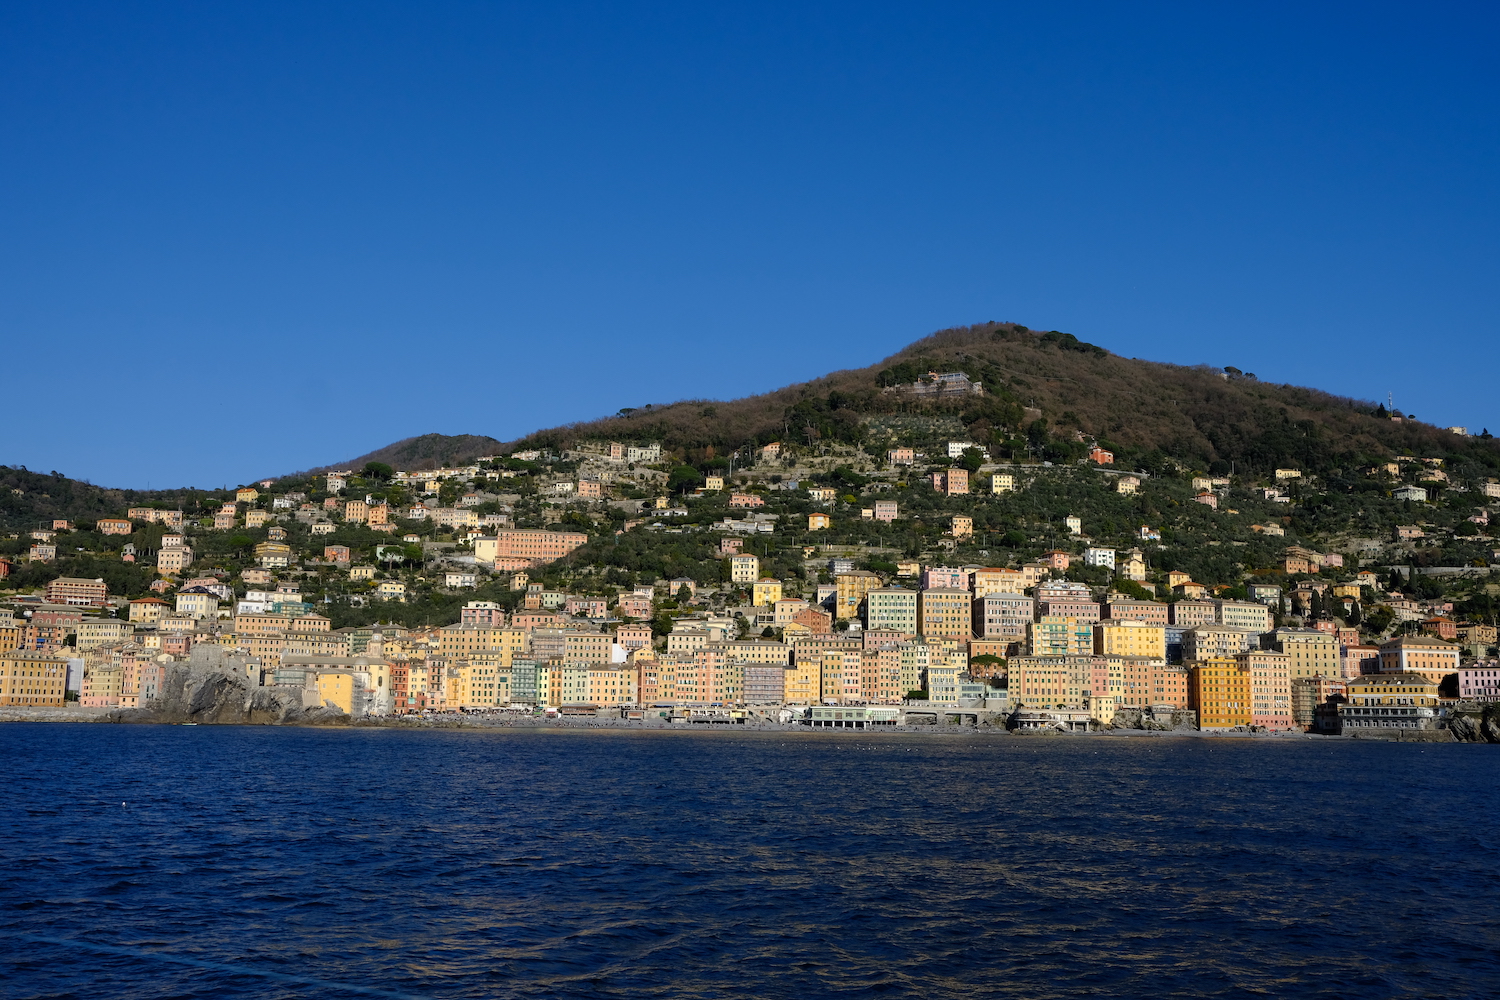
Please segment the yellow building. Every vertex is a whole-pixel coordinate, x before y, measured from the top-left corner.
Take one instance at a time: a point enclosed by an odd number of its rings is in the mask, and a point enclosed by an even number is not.
[[[337,707],[346,714],[353,715],[355,711],[354,703],[355,677],[352,671],[323,670],[316,673],[316,685],[319,698],[322,704]]]
[[[1189,664],[1189,705],[1198,712],[1199,729],[1230,729],[1238,727],[1248,727],[1253,724],[1253,706],[1251,672],[1246,663],[1226,658],[1214,658]]]
[[[956,539],[973,538],[973,518],[965,515],[953,515],[951,522],[951,534]]]
[[[940,661],[945,654],[939,646],[919,640],[903,643],[898,647],[900,666],[900,688],[902,697],[913,691],[922,690],[929,669],[933,661]]]
[[[1010,474],[997,473],[992,477],[991,482],[992,492],[997,494],[1014,491],[1016,488],[1016,481],[1014,475]]]
[[[18,648],[21,643],[22,631],[24,627],[20,622],[12,618],[0,619],[0,652]]]
[[[67,659],[49,653],[11,649],[0,654],[0,706],[63,707],[67,672]]]
[[[128,622],[115,619],[86,619],[78,623],[76,630],[76,648],[82,651],[106,644],[120,642],[130,638],[132,630]]]
[[[1438,684],[1419,673],[1411,672],[1363,675],[1348,682],[1347,697],[1351,705],[1375,707],[1404,706],[1436,707],[1438,703]]]
[[[880,587],[882,582],[877,574],[866,571],[854,571],[837,574],[834,579],[836,588],[835,609],[835,619],[852,619],[858,616],[860,606],[870,592]]]
[[[946,638],[968,640],[972,637],[972,600],[968,591],[954,588],[930,588],[919,593],[918,612],[918,627],[921,634],[928,640]]]
[[[729,557],[731,582],[752,584],[760,578],[760,561],[758,557],[752,554],[736,554]]]
[[[151,622],[159,620],[170,607],[166,601],[155,597],[148,597],[130,601],[129,620],[133,622]]]
[[[468,709],[491,709],[508,707],[511,701],[510,692],[510,673],[508,667],[501,667],[498,663],[479,661],[461,661],[457,663],[458,678],[458,700],[461,707]]]
[[[822,513],[813,513],[808,515],[808,530],[811,531],[827,529],[831,527],[831,519],[829,515]]]
[[[1151,658],[1165,661],[1165,628],[1131,620],[1117,621],[1104,621],[1094,625],[1094,653],[1102,655]]]
[[[569,666],[576,665],[596,666],[610,663],[614,636],[609,633],[568,630],[564,637],[564,663]]]
[[[377,569],[372,565],[356,565],[350,567],[348,574],[349,579],[356,582],[372,580]]]
[[[283,542],[267,541],[255,545],[254,552],[257,563],[263,567],[286,567],[291,565],[294,555],[291,546]]]
[[[821,701],[826,704],[858,703],[862,701],[862,685],[863,675],[862,651],[826,649],[821,654]]]
[[[600,706],[626,706],[638,704],[637,681],[638,671],[636,667],[622,664],[606,667],[591,667],[588,671],[588,702]]]
[[[1109,699],[1108,663],[1091,655],[1013,657],[1007,663],[1010,704],[1017,707],[1090,709],[1095,701]]]
[[[1327,633],[1313,629],[1282,628],[1272,631],[1270,645],[1272,649],[1289,655],[1290,677],[1292,681],[1305,677],[1319,676],[1332,679],[1342,678],[1342,670],[1339,645],[1335,637]],[[1267,646],[1263,640],[1262,647]]]
[[[508,669],[514,656],[523,655],[527,647],[527,633],[522,629],[474,625],[452,625],[442,629],[439,635],[439,651],[442,656],[463,660],[473,654],[486,651],[499,652],[499,664]]]
[[[811,655],[797,657],[795,664],[786,671],[784,679],[784,697],[787,704],[812,705],[820,702],[822,691],[822,661],[821,650]]]
[[[780,580],[765,577],[754,584],[752,590],[752,604],[756,606],[768,606],[773,605],[782,600],[783,596],[782,584]]]
[[[1383,643],[1379,649],[1381,673],[1415,673],[1421,675],[1439,685],[1447,675],[1456,673],[1459,668],[1462,649],[1458,645],[1427,636],[1402,636]]]
[[[404,583],[393,581],[382,581],[377,585],[376,592],[378,597],[383,600],[392,600],[405,603],[407,595],[407,589]]]
[[[1075,656],[1092,654],[1095,644],[1093,623],[1066,616],[1046,615],[1028,624],[1028,648],[1031,656]]]

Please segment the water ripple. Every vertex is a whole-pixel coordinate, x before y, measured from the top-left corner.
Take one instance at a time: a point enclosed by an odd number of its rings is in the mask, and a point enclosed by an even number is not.
[[[1479,997],[1492,995],[1500,966],[1500,802],[1491,747],[1365,743],[794,735],[779,733],[484,732],[13,725],[0,727],[10,792],[0,803],[0,995],[18,997],[719,997]]]

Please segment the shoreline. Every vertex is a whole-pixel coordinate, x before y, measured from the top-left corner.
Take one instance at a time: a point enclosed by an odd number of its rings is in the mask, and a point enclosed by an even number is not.
[[[1432,737],[1414,740],[1388,736],[1333,735],[1302,732],[1258,733],[1229,731],[1108,729],[1084,732],[1042,731],[1013,732],[999,726],[924,725],[859,729],[836,729],[781,722],[717,723],[672,723],[665,720],[629,720],[567,717],[557,718],[440,715],[418,716],[392,716],[283,723],[217,722],[185,723],[159,719],[118,717],[119,708],[32,708],[0,707],[0,723],[22,723],[149,725],[258,726],[268,728],[319,728],[425,730],[719,733],[774,733],[850,737],[881,735],[923,736],[930,735],[1000,738],[1173,738],[1278,741],[1296,740],[1446,743],[1456,742],[1446,730],[1436,731]]]

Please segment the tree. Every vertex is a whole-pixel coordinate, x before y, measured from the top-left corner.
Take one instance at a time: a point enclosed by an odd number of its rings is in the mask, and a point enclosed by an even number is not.
[[[392,478],[394,471],[390,465],[380,462],[372,461],[367,463],[361,471],[361,475],[368,479],[386,481]]]
[[[984,452],[974,446],[964,450],[957,464],[968,471],[971,475],[978,472],[986,457]]]
[[[703,477],[697,470],[690,466],[678,466],[670,473],[668,481],[668,489],[672,492],[686,492],[686,490],[703,482]]]
[[[981,654],[970,659],[970,666],[996,666],[1003,667],[1006,663],[1005,659],[992,654]]]
[[[1364,618],[1365,627],[1371,632],[1378,635],[1386,631],[1395,619],[1395,614],[1392,609],[1384,605],[1380,605],[1369,611]]]

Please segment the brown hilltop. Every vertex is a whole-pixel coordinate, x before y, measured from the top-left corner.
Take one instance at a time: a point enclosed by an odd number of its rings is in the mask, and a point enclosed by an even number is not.
[[[1091,437],[1118,451],[1124,464],[1169,456],[1206,467],[1231,461],[1242,471],[1268,471],[1274,467],[1322,468],[1402,454],[1440,456],[1493,468],[1500,466],[1500,449],[1494,441],[1460,437],[1430,425],[1389,419],[1375,403],[1352,400],[1309,388],[1261,382],[1234,367],[1182,366],[1121,357],[1062,333],[1034,331],[1012,323],[989,323],[940,331],[867,368],[844,370],[764,394],[731,401],[690,400],[622,412],[616,416],[539,431],[510,444],[507,450],[534,447],[564,448],[585,439],[660,440],[666,449],[688,459],[776,440],[798,442],[829,438],[859,443],[869,417],[882,414],[945,414],[961,420],[974,440],[1011,457],[1072,457],[1064,443]],[[910,382],[929,369],[964,372],[987,389],[982,397],[924,402],[885,386]]]

